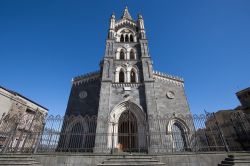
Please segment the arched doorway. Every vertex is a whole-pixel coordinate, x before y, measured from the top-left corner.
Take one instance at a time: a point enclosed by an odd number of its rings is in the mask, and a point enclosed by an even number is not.
[[[118,142],[122,145],[123,151],[129,152],[133,152],[137,150],[138,148],[138,132],[137,121],[135,115],[129,110],[125,110],[121,115],[119,119],[118,132]]]
[[[187,149],[187,145],[185,133],[182,126],[179,123],[175,122],[172,126],[172,133],[173,143],[173,147],[175,151],[185,151]]]
[[[112,110],[110,114],[108,132],[113,133],[108,136],[107,146],[109,150],[114,149],[118,147],[119,143],[123,145],[123,150],[127,152],[146,152],[148,147],[147,144],[147,132],[146,117],[142,107],[129,100],[126,100],[116,105]]]

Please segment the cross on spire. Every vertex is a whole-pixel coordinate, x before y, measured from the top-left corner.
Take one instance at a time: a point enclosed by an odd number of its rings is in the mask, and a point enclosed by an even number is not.
[[[126,6],[123,13],[122,19],[128,18],[126,19],[132,20],[132,18],[128,10],[128,7]]]

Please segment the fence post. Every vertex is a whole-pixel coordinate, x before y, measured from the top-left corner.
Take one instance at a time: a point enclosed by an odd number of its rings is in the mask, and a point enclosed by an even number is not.
[[[36,141],[35,147],[33,153],[35,154],[37,151],[39,145],[42,140],[42,138],[45,126],[45,124],[47,123],[43,122],[43,126],[41,131],[39,133],[38,137]]]

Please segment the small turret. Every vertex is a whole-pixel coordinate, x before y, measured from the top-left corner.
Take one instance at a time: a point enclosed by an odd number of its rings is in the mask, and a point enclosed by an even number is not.
[[[109,36],[108,37],[109,39],[113,39],[114,37],[115,23],[115,15],[116,14],[112,13],[110,20]]]
[[[138,14],[138,21],[139,29],[144,30],[144,22],[143,18],[141,14]]]
[[[138,22],[137,20],[138,24],[139,32],[141,40],[142,39],[146,39],[146,36],[144,26],[144,22],[143,18],[141,14],[138,14]]]
[[[115,27],[115,14],[113,12],[110,19],[110,29],[114,29]]]

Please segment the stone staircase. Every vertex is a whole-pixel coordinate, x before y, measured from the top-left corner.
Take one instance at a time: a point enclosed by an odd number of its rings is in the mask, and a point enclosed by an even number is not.
[[[230,155],[221,162],[222,163],[217,165],[219,166],[250,166],[250,153],[237,153]]]
[[[16,155],[11,154],[7,155],[9,154],[0,154],[0,166],[43,166],[33,158],[32,157],[31,155],[20,155],[14,154]]]
[[[123,156],[114,156],[105,160],[97,165],[98,166],[131,166],[162,166],[167,164],[163,163],[162,163],[157,160],[154,160],[152,157],[148,156],[133,156],[125,155]]]

